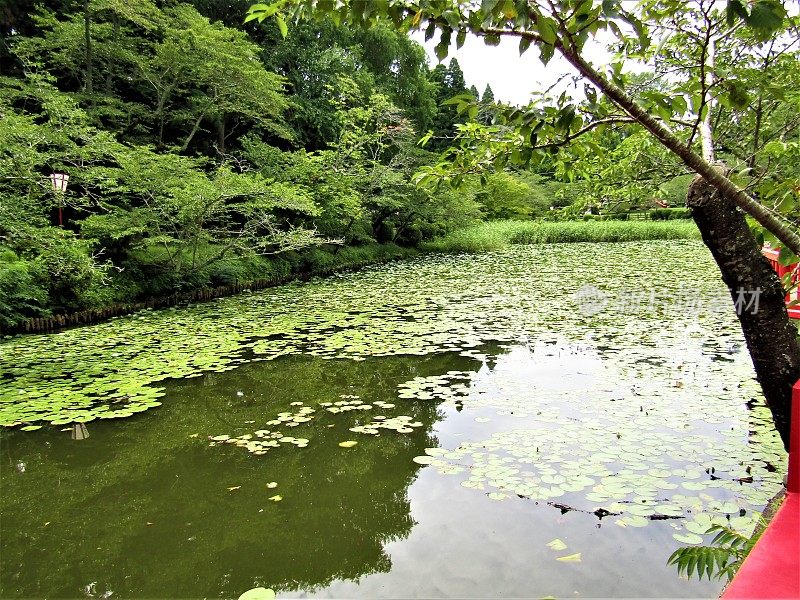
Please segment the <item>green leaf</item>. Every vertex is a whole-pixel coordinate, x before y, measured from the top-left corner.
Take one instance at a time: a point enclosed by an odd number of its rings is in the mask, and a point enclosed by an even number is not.
[[[799,262],[798,257],[787,248],[781,248],[778,257],[778,261],[781,265],[786,266]]]
[[[781,3],[777,0],[756,0],[753,4],[749,15],[745,20],[759,39],[766,40],[782,26],[786,13]]]
[[[449,49],[449,45],[441,42],[435,46],[435,53],[439,61],[443,60],[447,57]]]
[[[729,26],[733,25],[737,17],[747,20],[748,14],[746,6],[743,0],[728,0],[726,8],[726,19]]]
[[[554,54],[554,47],[550,45],[542,45],[538,48],[540,48],[540,59],[543,64],[547,65],[552,58]]]
[[[681,534],[673,534],[673,538],[680,542],[688,544],[699,544],[703,542],[703,538],[699,535],[693,533]]]
[[[282,37],[285,39],[288,33],[288,28],[286,23],[282,16],[278,15],[276,17],[276,22]]]
[[[436,462],[436,458],[430,456],[424,455],[420,455],[422,456],[417,456],[412,458],[413,462],[423,465],[428,465]]]
[[[602,0],[602,13],[607,17],[613,17],[619,15],[618,5],[620,0]]]
[[[456,47],[460,49],[463,45],[465,41],[466,35],[466,29],[459,29],[456,36]]]
[[[542,17],[538,21],[535,26],[535,28],[544,43],[550,46],[554,45],[557,39],[557,26],[553,25],[550,19]]]

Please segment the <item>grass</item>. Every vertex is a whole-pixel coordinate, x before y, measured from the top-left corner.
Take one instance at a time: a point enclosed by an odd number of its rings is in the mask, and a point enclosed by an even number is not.
[[[453,232],[443,237],[424,244],[421,248],[426,251],[439,252],[464,252],[475,253],[502,249],[513,244],[567,243],[574,242],[616,242],[675,239],[699,239],[699,232],[692,221],[680,220],[668,221],[571,221],[559,222],[503,221],[484,222],[474,226]]]

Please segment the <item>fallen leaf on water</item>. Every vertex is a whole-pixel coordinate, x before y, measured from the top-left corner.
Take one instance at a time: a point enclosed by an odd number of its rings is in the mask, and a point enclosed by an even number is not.
[[[271,497],[268,499],[277,502],[282,500],[282,496],[278,495],[276,495]]]
[[[226,488],[230,491],[232,491],[237,490],[241,488],[241,486],[233,486]]]
[[[557,558],[558,561],[567,562],[581,562],[581,553],[576,553],[574,554]]]
[[[347,441],[339,442],[339,446],[345,448],[350,448],[356,445],[357,445],[358,442],[350,440]]]
[[[557,538],[546,544],[548,547],[555,551],[559,551],[564,550],[568,546],[561,540]]]
[[[271,482],[266,485],[266,486],[268,489],[272,489],[278,486],[277,482]]]

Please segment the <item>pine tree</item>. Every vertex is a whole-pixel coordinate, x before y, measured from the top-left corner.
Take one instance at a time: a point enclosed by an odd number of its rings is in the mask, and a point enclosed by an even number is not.
[[[480,110],[477,119],[480,122],[486,125],[490,124],[492,122],[494,115],[494,94],[489,84],[487,83],[480,102]]]

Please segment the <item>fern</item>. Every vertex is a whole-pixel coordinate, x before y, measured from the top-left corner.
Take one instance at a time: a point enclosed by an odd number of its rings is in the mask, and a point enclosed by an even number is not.
[[[719,579],[725,576],[731,580],[759,538],[764,524],[762,519],[758,526],[759,533],[749,537],[743,535],[726,526],[714,525],[707,530],[706,534],[717,533],[709,546],[696,546],[680,548],[671,554],[667,562],[668,565],[676,565],[680,574],[684,574],[690,578],[696,574],[700,580],[705,576],[710,580],[713,576]]]

